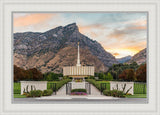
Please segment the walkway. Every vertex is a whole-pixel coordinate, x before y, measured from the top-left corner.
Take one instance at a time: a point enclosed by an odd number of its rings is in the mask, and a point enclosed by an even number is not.
[[[65,96],[66,94],[66,84],[64,85],[58,90],[56,95],[59,96]],[[53,95],[52,94],[52,96],[53,96]],[[54,94],[54,96],[55,96],[55,95]]]
[[[83,95],[79,96],[73,95],[66,95],[66,85],[65,85],[59,89],[56,95],[53,94],[52,96],[45,96],[38,98],[35,99],[42,100],[62,100],[60,99],[67,100],[75,99],[78,100],[76,99],[84,100],[82,99],[87,100],[85,99],[90,100],[97,100],[112,99],[118,99],[120,98],[116,98],[114,97],[101,95],[101,92],[95,87],[91,84],[91,94],[89,95]],[[76,82],[71,82],[72,84],[72,89],[77,88],[85,88],[85,82],[78,83]]]
[[[89,96],[102,96],[100,91],[95,87],[91,84],[91,95]],[[75,82],[71,82],[72,84],[72,89],[81,88],[85,88],[85,82],[79,83]],[[64,86],[60,88],[57,92],[57,95],[55,96],[65,96],[66,94],[66,85],[64,85]]]

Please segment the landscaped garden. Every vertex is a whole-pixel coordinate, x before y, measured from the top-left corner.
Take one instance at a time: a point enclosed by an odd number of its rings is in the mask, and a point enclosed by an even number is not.
[[[35,68],[30,69],[26,70],[23,69],[19,67],[15,66],[14,67],[14,98],[18,98],[33,97],[47,96],[52,94],[54,92],[58,91],[58,89],[59,89],[65,84],[71,81],[72,80],[67,77],[63,77],[63,74],[58,74],[51,72],[46,73],[42,74],[40,71]],[[29,93],[28,88],[29,86],[26,87],[23,91],[23,95],[21,95],[21,85],[20,81],[48,81],[47,84],[47,89],[43,91],[40,90],[36,90],[36,88],[32,86],[31,85],[31,90]],[[60,79],[61,77],[61,81]]]
[[[92,84],[98,89],[102,92],[103,92],[104,95],[109,96],[121,97],[134,98],[146,98],[146,92],[147,88],[146,87],[146,83],[136,82],[134,84],[134,95],[132,95],[128,93],[121,91],[115,90],[111,91],[113,90],[110,90],[110,82],[108,81],[97,81],[93,79],[86,79],[86,81]],[[106,86],[102,88],[101,83],[106,84]]]
[[[134,62],[130,64],[115,64],[109,68],[109,70],[105,73],[95,73],[95,77],[88,77],[90,78],[85,80],[92,84],[98,89],[105,95],[112,96],[121,97],[125,97],[123,96],[130,98],[146,98],[147,91],[146,82],[146,64],[143,64],[139,65],[135,62]],[[130,94],[123,91],[114,90],[110,90],[110,82],[109,81],[127,82],[134,82],[134,91],[133,89],[134,95],[130,95]]]
[[[71,81],[71,79],[63,79],[59,81],[48,81],[47,84],[47,90],[42,91],[40,90],[35,90],[33,87],[32,91],[28,92],[26,89],[23,93],[23,95],[21,95],[21,86],[20,82],[14,82],[14,98],[18,98],[33,97],[48,96],[52,94],[54,90],[55,91],[59,91],[57,90],[59,89],[65,84]]]
[[[71,95],[87,95],[87,93],[86,89],[72,89],[71,91]]]

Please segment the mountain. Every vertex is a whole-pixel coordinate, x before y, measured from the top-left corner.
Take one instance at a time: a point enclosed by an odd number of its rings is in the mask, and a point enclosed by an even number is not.
[[[130,63],[135,62],[139,65],[143,63],[146,63],[146,48],[142,50],[141,51],[134,55],[128,63]]]
[[[34,67],[38,69],[44,73],[47,72],[51,71],[57,73],[62,73],[62,68],[63,66],[76,65],[77,53],[77,42],[80,42],[80,56],[81,64],[84,65],[94,65],[95,67],[95,71],[98,72],[103,71],[107,71],[109,66],[112,66],[112,64],[116,64],[118,63],[113,55],[108,52],[106,52],[102,46],[96,41],[95,41],[80,33],[78,27],[75,22],[64,27],[60,26],[50,30],[43,33],[37,32],[14,33],[14,64],[25,69],[33,68]]]
[[[119,58],[117,58],[117,61],[120,63],[124,63],[129,61],[132,57],[130,55],[125,57]]]

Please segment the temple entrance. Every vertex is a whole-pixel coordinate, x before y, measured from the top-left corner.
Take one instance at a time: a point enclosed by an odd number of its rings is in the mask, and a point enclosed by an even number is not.
[[[84,78],[73,78],[73,81],[76,82],[81,82],[85,81]]]
[[[66,91],[66,95],[71,95],[71,90],[74,89],[86,89],[87,92],[86,92],[89,96],[91,93],[91,84],[87,82],[84,82],[86,81],[82,78],[77,78],[75,79],[71,82],[70,82],[65,85]]]

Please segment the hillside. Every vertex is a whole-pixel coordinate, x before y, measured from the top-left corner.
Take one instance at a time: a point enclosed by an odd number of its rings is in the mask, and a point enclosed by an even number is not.
[[[119,58],[117,58],[117,61],[120,63],[125,63],[129,61],[132,57],[130,55],[125,57]]]
[[[146,48],[142,50],[141,51],[134,55],[128,63],[130,63],[135,62],[139,65],[143,63],[146,63]]]
[[[78,27],[75,22],[64,27],[60,26],[56,28],[50,30],[43,33],[35,32],[14,33],[14,64],[25,69],[31,68],[35,67],[44,73],[47,72],[52,71],[58,73],[62,73],[62,68],[63,66],[74,65],[76,64],[77,54],[77,42],[80,42],[80,54],[81,64],[84,65],[94,65],[96,69],[96,72],[105,71],[107,70],[110,65],[111,67],[113,63],[114,64],[118,63],[113,55],[108,52],[106,52],[102,46],[96,41],[94,41],[86,36],[80,33]]]

